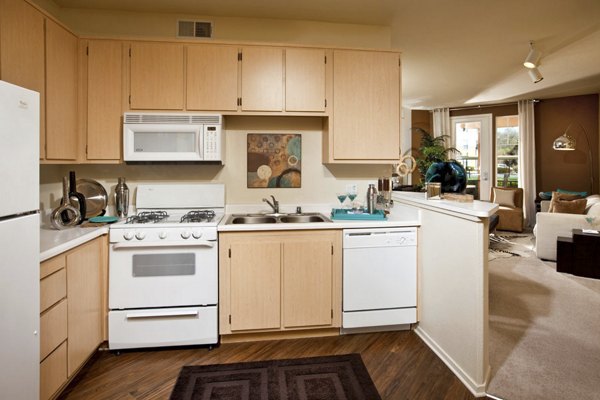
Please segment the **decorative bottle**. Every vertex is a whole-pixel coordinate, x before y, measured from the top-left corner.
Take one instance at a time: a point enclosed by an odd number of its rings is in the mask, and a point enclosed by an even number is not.
[[[125,182],[125,178],[119,176],[118,183],[115,189],[116,199],[116,212],[118,217],[121,218],[127,217],[128,213],[129,197],[129,189]]]
[[[371,214],[374,213],[376,205],[377,199],[377,189],[376,189],[374,184],[369,184],[369,186],[367,190],[367,212]]]

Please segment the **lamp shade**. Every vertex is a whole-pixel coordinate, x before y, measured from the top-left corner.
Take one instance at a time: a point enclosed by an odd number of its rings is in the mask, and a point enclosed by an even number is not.
[[[537,83],[544,79],[540,72],[537,68],[530,68],[532,69],[528,69],[527,71],[533,83]]]
[[[572,151],[576,149],[576,140],[572,137],[565,133],[565,134],[562,135],[556,138],[553,143],[553,148],[554,150],[565,151]]]

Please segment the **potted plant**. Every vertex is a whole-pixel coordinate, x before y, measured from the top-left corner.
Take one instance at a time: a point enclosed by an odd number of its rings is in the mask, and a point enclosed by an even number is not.
[[[421,137],[420,146],[416,148],[411,149],[415,158],[420,177],[420,183],[417,184],[420,188],[424,187],[426,172],[433,163],[449,161],[449,153],[455,152],[460,154],[460,151],[453,147],[446,147],[446,140],[451,136],[447,135],[443,135],[435,137],[424,129],[416,127],[412,129],[420,133]]]

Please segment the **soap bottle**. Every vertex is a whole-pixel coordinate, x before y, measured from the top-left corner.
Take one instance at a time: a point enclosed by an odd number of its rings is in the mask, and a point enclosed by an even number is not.
[[[369,214],[373,214],[375,210],[377,199],[377,189],[376,189],[374,184],[369,184],[369,186],[367,190],[367,211]]]
[[[119,176],[118,183],[115,189],[116,201],[116,212],[118,217],[121,218],[127,217],[128,213],[129,197],[129,189],[125,182],[125,178]]]

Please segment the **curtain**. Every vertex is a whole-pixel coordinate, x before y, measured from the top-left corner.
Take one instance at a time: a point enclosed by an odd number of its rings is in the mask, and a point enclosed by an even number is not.
[[[525,221],[525,225],[531,227],[535,226],[536,212],[535,200],[536,196],[535,167],[535,137],[534,114],[534,102],[530,100],[522,100],[518,102],[519,128],[519,159],[520,164],[518,170],[518,186],[523,188],[523,204]]]
[[[455,147],[456,142],[455,138],[455,134],[453,134],[451,125],[450,116],[450,108],[439,108],[433,110],[433,136],[436,137],[444,135],[448,135],[450,137],[446,141],[446,147]]]

